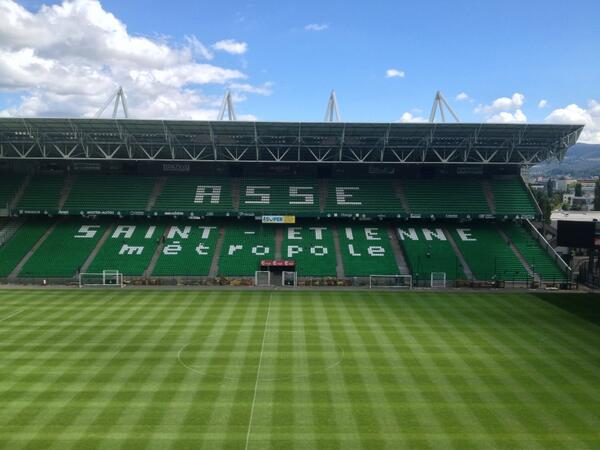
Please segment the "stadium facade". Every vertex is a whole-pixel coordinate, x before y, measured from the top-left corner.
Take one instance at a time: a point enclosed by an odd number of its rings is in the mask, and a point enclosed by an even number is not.
[[[521,175],[522,168],[550,159],[561,159],[583,130],[581,125],[557,125],[237,122],[76,119],[0,119],[0,213],[5,217],[0,224],[0,277],[9,281],[76,281],[81,274],[120,273],[130,282],[178,283],[244,283],[266,273],[268,283],[297,282],[301,284],[410,283],[414,285],[500,285],[536,282],[563,285],[570,279],[570,269],[532,225],[542,214]]]

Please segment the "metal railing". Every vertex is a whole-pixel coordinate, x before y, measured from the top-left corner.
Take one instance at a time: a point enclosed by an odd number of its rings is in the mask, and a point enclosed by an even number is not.
[[[570,280],[572,276],[572,269],[562,258],[554,249],[548,242],[545,238],[529,220],[526,220],[530,228],[530,231],[535,239],[539,242],[553,260],[567,275]]]

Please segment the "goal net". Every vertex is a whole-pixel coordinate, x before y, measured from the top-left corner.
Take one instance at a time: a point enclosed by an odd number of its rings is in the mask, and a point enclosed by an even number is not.
[[[297,272],[287,271],[283,271],[282,274],[282,286],[296,286],[297,284]]]
[[[99,273],[79,273],[79,287],[123,287],[123,274],[116,270],[105,270]]]
[[[268,271],[256,271],[255,274],[255,286],[270,286],[270,272]]]
[[[412,275],[369,275],[369,288],[403,288],[412,289]]]
[[[446,286],[446,273],[444,272],[432,272],[431,275],[430,286],[433,288],[445,288]]]

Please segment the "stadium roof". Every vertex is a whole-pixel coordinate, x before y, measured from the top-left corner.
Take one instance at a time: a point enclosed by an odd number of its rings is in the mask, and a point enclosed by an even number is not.
[[[0,122],[0,159],[116,160],[252,162],[355,163],[511,164],[529,165],[553,158],[561,160],[569,147],[576,143],[584,125],[561,125],[430,123],[407,124],[397,123],[335,123],[212,121],[169,121],[165,120],[2,118]]]

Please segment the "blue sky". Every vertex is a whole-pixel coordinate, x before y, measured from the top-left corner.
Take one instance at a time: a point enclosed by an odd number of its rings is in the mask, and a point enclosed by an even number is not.
[[[197,55],[195,61],[239,72],[243,78],[205,83],[188,82],[177,87],[180,91],[193,90],[202,96],[210,97],[214,108],[215,101],[230,83],[247,85],[235,105],[239,115],[262,120],[322,120],[330,89],[336,89],[343,121],[378,121],[417,120],[428,117],[435,91],[440,88],[463,122],[499,121],[558,122],[585,120],[591,134],[588,140],[600,139],[600,5],[599,1],[459,1],[382,1],[364,2],[320,1],[285,2],[277,1],[236,2],[175,1],[165,2],[103,0],[100,7],[122,23],[130,36],[142,36],[175,49],[190,42],[186,38],[193,36],[212,52],[208,61]],[[0,97],[0,109],[19,111],[19,103],[30,88],[10,86]],[[213,44],[224,40],[245,43],[245,52],[217,51]],[[43,1],[19,2],[35,15]],[[404,76],[385,77],[389,69],[397,70]],[[469,96],[461,100],[456,98],[461,92]],[[0,48],[6,39],[0,32]],[[111,80],[121,84],[116,74]],[[255,94],[250,87],[263,90]]]
[[[428,112],[436,89],[442,90],[460,114],[461,120],[476,120],[470,104],[460,105],[451,98],[464,91],[482,104],[518,91],[525,95],[529,120],[544,120],[544,112],[536,108],[538,101],[546,98],[550,104],[584,103],[588,98],[600,95],[600,2],[532,1],[449,1],[428,2],[395,0],[374,2],[322,1],[201,2],[173,1],[167,8],[138,1],[105,1],[104,5],[127,23],[131,32],[148,34],[159,33],[179,38],[187,34],[196,34],[201,40],[214,41],[229,36],[248,43],[247,70],[254,81],[274,81],[273,96],[253,100],[238,108],[265,119],[282,120],[321,120],[330,88],[336,89],[344,120],[363,120],[386,121],[398,119],[404,111],[418,108]],[[405,71],[405,78],[385,79],[385,72],[389,67]],[[324,31],[305,31],[304,26],[315,23],[329,25]]]

